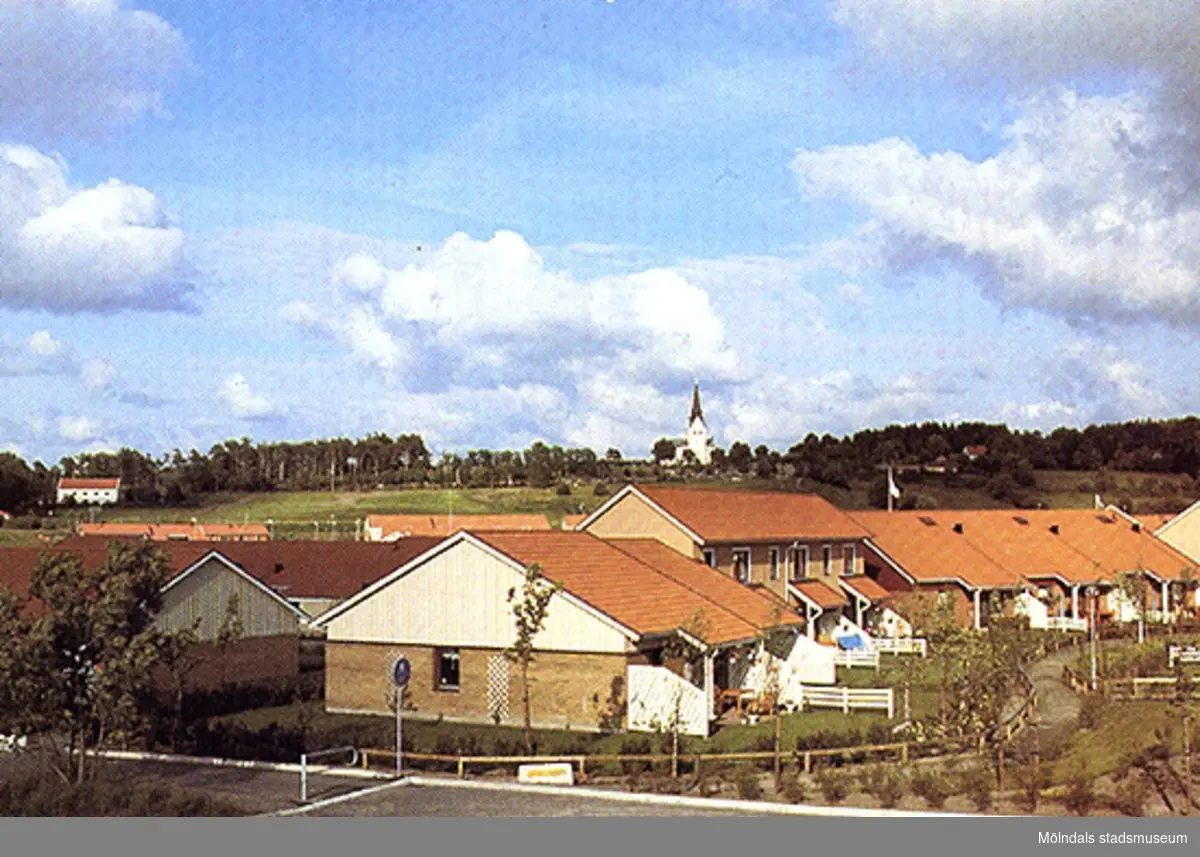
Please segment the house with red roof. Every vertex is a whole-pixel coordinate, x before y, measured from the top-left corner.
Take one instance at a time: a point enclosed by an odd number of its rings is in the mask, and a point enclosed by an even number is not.
[[[392,541],[413,537],[445,537],[461,530],[470,530],[478,532],[500,530],[539,531],[552,529],[546,515],[534,514],[373,514],[366,517],[364,533],[366,541]]]
[[[763,588],[806,616],[811,637],[829,639],[843,617],[861,616],[862,593],[848,593],[839,581],[862,575],[863,548],[870,531],[820,496],[794,493],[686,488],[651,485],[626,485],[576,528],[606,539],[649,539],[658,541],[689,557],[696,558],[744,585]]]
[[[595,729],[624,715],[630,728],[649,728],[667,691],[680,695],[690,732],[706,735],[724,700],[761,693],[760,644],[769,631],[787,641],[771,650],[796,681],[833,683],[833,653],[803,637],[801,618],[770,593],[746,587],[706,565],[651,539],[601,539],[588,532],[550,531],[458,532],[315,619],[326,634],[326,705],[329,711],[387,713],[391,698],[390,666],[401,654],[410,660],[412,676],[405,698],[416,716],[517,724],[522,718],[520,673],[504,655],[515,634],[509,591],[520,590],[527,569],[537,565],[543,577],[562,585],[550,602],[545,629],[536,637],[530,687],[533,721],[543,726]],[[672,659],[670,640],[688,640],[694,656]]]
[[[74,478],[63,477],[58,481],[55,501],[60,505],[70,501],[82,505],[111,505],[119,502],[121,481],[120,477]]]

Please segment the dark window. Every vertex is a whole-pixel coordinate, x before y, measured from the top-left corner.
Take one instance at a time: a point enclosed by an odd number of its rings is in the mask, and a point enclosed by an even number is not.
[[[751,572],[750,549],[734,549],[732,553],[733,569],[735,578],[740,582],[748,584],[752,578],[750,576]]]
[[[703,554],[704,561],[709,567],[716,568],[716,555],[714,550],[710,549],[704,549]]]
[[[776,582],[779,578],[779,548],[769,548],[769,558],[770,580]]]
[[[791,578],[794,582],[806,578],[809,555],[809,550],[807,546],[800,546],[792,549],[792,561]]]
[[[823,547],[823,574],[827,576],[831,573],[832,565],[832,547],[828,545]]]
[[[843,576],[848,576],[854,574],[855,569],[856,551],[855,545],[847,545],[843,547],[843,568],[842,572]]]
[[[434,654],[435,660],[435,667],[436,689],[440,691],[459,691],[460,671],[460,657],[458,649],[437,649]]]

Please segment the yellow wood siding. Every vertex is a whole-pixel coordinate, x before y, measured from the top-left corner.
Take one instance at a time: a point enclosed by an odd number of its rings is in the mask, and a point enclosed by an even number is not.
[[[512,643],[513,621],[506,595],[512,587],[521,587],[522,575],[511,565],[469,542],[462,542],[432,558],[328,622],[328,641],[392,643],[396,642],[448,646],[503,648]],[[624,653],[628,647],[626,637],[608,623],[559,595],[550,602],[546,626],[536,639],[537,649],[560,651]]]
[[[1161,533],[1160,539],[1195,561],[1200,562],[1200,507],[1183,514]]]
[[[654,538],[686,556],[700,558],[700,549],[685,532],[638,495],[631,493],[626,495],[587,527],[587,531],[601,538]]]
[[[217,638],[231,596],[237,596],[244,637],[263,637],[298,633],[298,618],[294,613],[256,585],[231,570],[217,559],[209,559],[198,569],[166,592],[158,620],[159,627],[170,632],[190,629],[198,618],[200,623],[197,633],[201,641],[212,641]]]

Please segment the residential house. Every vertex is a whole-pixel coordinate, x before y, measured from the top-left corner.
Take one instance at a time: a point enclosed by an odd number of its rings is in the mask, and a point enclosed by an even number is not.
[[[81,505],[109,505],[119,503],[121,478],[60,478],[57,487],[56,501],[60,506],[70,500]]]
[[[545,629],[535,637],[536,657],[530,668],[533,721],[538,725],[589,729],[617,721],[627,709],[630,725],[650,723],[646,708],[662,702],[664,687],[686,699],[691,728],[704,735],[728,692],[744,693],[750,680],[746,667],[766,631],[779,628],[790,640],[781,659],[811,680],[832,681],[832,658],[799,636],[799,617],[767,595],[746,588],[675,551],[647,540],[604,540],[583,532],[459,532],[317,618],[316,624],[326,630],[326,707],[331,711],[386,713],[392,700],[391,665],[402,653],[413,666],[405,701],[417,715],[480,722],[518,723],[522,718],[519,669],[505,656],[515,637],[510,591],[520,591],[527,568],[537,565],[544,577],[563,586],[550,600]],[[695,657],[673,658],[668,641],[685,639],[694,646]]]
[[[385,515],[367,515],[364,531],[365,541],[394,541],[398,539],[413,537],[445,537],[464,529],[480,532],[498,531],[538,531],[552,529],[546,515],[532,514],[461,515],[406,514]]]
[[[779,492],[730,491],[628,484],[590,516],[578,528],[605,539],[653,539],[706,564],[743,584],[761,587],[807,616],[810,637],[828,638],[841,617],[853,615],[856,603],[838,580],[863,574],[862,551],[869,531],[820,496]]]

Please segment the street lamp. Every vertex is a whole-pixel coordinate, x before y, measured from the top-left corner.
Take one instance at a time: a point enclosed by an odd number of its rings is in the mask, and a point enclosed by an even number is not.
[[[1091,654],[1090,673],[1090,686],[1092,691],[1096,691],[1097,683],[1097,660],[1096,651],[1097,643],[1096,610],[1097,598],[1099,591],[1096,586],[1092,585],[1085,590],[1085,594],[1089,597],[1090,605]]]

